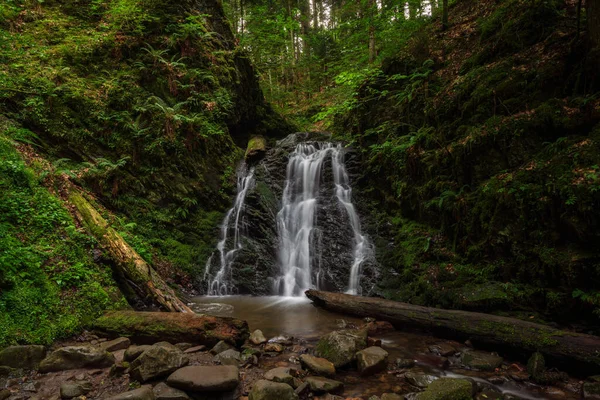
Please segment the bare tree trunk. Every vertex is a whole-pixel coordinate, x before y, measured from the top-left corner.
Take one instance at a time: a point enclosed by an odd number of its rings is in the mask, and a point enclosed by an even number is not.
[[[442,29],[444,30],[448,29],[448,0],[443,0],[442,9],[443,7],[442,14]]]
[[[600,0],[586,0],[586,8],[588,31],[590,40],[592,47],[596,47],[600,46]]]
[[[194,313],[191,309],[177,297],[175,293],[154,270],[109,224],[83,196],[72,186],[69,190],[69,202],[75,206],[77,217],[96,239],[112,259],[117,272],[126,279],[128,285],[133,286],[133,290],[144,300],[149,300],[167,311]]]
[[[370,20],[369,18],[369,64],[372,64],[374,61],[376,56],[375,39],[375,18],[377,11],[375,0],[369,0],[368,4]]]

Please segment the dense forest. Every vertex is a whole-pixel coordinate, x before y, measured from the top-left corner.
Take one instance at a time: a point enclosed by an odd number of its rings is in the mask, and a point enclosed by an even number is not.
[[[570,333],[600,334],[600,20],[600,0],[181,0],[3,0],[0,4],[0,349],[12,345],[53,345],[92,330],[104,312],[121,310],[193,312],[197,295],[299,295],[307,288],[350,293],[439,309],[473,311],[538,323]],[[296,268],[281,267],[286,242],[282,232],[299,238],[306,233],[306,282],[284,290]],[[315,172],[312,197],[323,208],[310,211],[310,224],[294,232],[285,216],[288,205],[307,215],[307,175]],[[322,163],[295,176],[295,157]],[[294,203],[294,179],[304,184],[304,198]],[[546,385],[556,380],[545,377],[535,381]],[[124,332],[107,323],[105,331]]]

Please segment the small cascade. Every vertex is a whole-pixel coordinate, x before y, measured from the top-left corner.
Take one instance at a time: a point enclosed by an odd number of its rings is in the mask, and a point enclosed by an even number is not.
[[[207,261],[204,275],[204,279],[208,281],[207,295],[227,295],[232,294],[234,287],[230,282],[231,266],[237,252],[242,249],[242,245],[240,231],[240,217],[242,213],[247,192],[254,182],[254,168],[247,169],[247,165],[243,164],[238,168],[237,179],[237,193],[233,207],[227,212],[221,226],[220,236],[220,240],[217,245],[218,254],[220,258],[219,269],[214,277],[210,277],[210,269],[214,254]]]
[[[359,293],[361,269],[362,264],[371,252],[371,247],[366,237],[362,235],[359,217],[351,200],[351,189],[349,185],[349,178],[344,165],[344,152],[342,146],[329,143],[319,143],[313,144],[299,143],[290,157],[287,166],[285,186],[282,198],[281,208],[277,215],[277,226],[279,238],[278,261],[281,274],[274,280],[274,294],[286,296],[300,296],[306,290],[318,286],[320,273],[313,274],[314,265],[319,265],[320,254],[316,253],[317,229],[316,213],[324,163],[330,158],[334,180],[336,197],[339,203],[347,212],[353,235],[353,263],[350,270],[349,293]]]

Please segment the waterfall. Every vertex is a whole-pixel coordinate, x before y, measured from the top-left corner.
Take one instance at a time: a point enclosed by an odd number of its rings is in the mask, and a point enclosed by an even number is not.
[[[238,168],[237,179],[237,193],[233,207],[226,214],[220,229],[220,240],[217,245],[217,249],[220,259],[219,270],[212,280],[210,274],[210,269],[213,257],[212,255],[208,260],[205,268],[204,279],[208,281],[207,295],[226,295],[231,294],[234,288],[230,281],[231,265],[235,258],[235,255],[242,247],[240,232],[240,216],[244,207],[244,203],[248,190],[253,185],[254,172],[254,168],[248,169],[244,163]],[[234,218],[233,222],[233,226],[229,227],[232,217]],[[230,231],[233,231],[233,237],[231,241]]]
[[[316,223],[316,211],[323,165],[327,158],[331,157],[336,196],[340,205],[345,209],[348,215],[353,234],[353,263],[350,270],[348,293],[358,294],[362,264],[371,252],[371,247],[366,237],[362,235],[359,217],[351,200],[351,190],[344,162],[344,153],[341,145],[328,143],[309,144],[299,143],[289,158],[286,173],[286,179],[281,208],[277,215],[277,226],[279,238],[278,261],[281,274],[274,280],[274,293],[286,296],[298,296],[311,287],[318,287],[319,279],[313,280],[313,262],[318,261],[320,254],[314,254],[314,247]]]

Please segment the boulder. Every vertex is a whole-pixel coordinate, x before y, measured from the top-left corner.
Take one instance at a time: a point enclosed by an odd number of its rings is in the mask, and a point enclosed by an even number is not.
[[[188,366],[180,369],[171,374],[167,380],[168,385],[185,391],[196,392],[215,392],[232,391],[237,387],[240,381],[239,376],[239,369],[235,366]]]
[[[239,365],[241,358],[239,352],[234,349],[230,349],[220,353],[214,357],[213,361],[217,362],[223,365],[235,365],[235,366]]]
[[[186,393],[178,389],[170,387],[170,386],[163,382],[158,383],[153,389],[156,400],[189,400],[190,398]]]
[[[190,348],[194,347],[194,345],[190,343],[176,343],[175,346],[180,349],[180,350],[186,352],[184,351]]]
[[[332,362],[324,358],[317,357],[310,355],[306,354],[302,354],[300,357],[300,361],[302,366],[312,372],[318,375],[333,376],[336,371],[335,367]]]
[[[268,371],[264,376],[265,379],[271,381],[281,383],[285,383],[291,386],[294,386],[294,377],[290,373],[290,368],[284,367],[278,367]]]
[[[21,346],[10,346],[0,351],[0,366],[7,366],[12,368],[33,369],[37,368],[37,367],[46,355],[45,347],[40,345],[25,345]]]
[[[420,393],[416,396],[416,400],[471,400],[473,393],[473,385],[471,381],[464,379],[440,378],[431,383],[424,392]]]
[[[112,352],[120,350],[127,349],[130,345],[130,339],[123,337],[122,337],[109,341],[104,342],[99,344],[99,347],[106,351]]]
[[[210,353],[215,354],[219,354],[225,351],[233,348],[234,347],[224,341],[219,341],[210,351]]]
[[[397,358],[394,363],[395,367],[398,368],[403,369],[410,368],[414,367],[416,363],[415,360],[411,359]]]
[[[8,399],[11,395],[11,391],[7,389],[4,389],[0,390],[0,400],[4,400]]]
[[[148,381],[166,376],[189,363],[189,359],[184,355],[182,351],[172,345],[159,343],[148,349],[132,362],[130,368],[130,374],[131,378],[143,383]]]
[[[338,381],[333,380],[321,377],[313,376],[308,376],[305,380],[309,385],[312,392],[319,393],[334,393],[343,390],[343,383]]]
[[[84,395],[91,391],[92,387],[91,382],[84,381],[86,382],[77,382],[73,383],[69,382],[63,383],[60,387],[60,394],[62,399],[70,399]]]
[[[39,369],[42,373],[82,368],[100,368],[109,367],[115,363],[115,358],[112,354],[94,346],[70,346],[57,349],[53,352],[40,363]]]
[[[267,342],[267,340],[263,334],[261,330],[255,330],[250,336],[250,342],[254,344],[255,345],[259,345]]]
[[[124,354],[124,361],[130,362],[134,360],[139,357],[142,353],[152,347],[151,345],[131,345],[133,346],[128,347]]]
[[[190,344],[212,346],[221,340],[238,345],[242,345],[248,337],[249,332],[247,322],[233,318],[177,312],[147,312],[125,311],[111,311],[96,320],[94,324],[94,330],[112,337],[125,336],[137,343],[144,344],[151,344],[161,339],[173,343],[192,343]]]
[[[245,160],[250,164],[257,162],[265,156],[267,149],[267,143],[266,138],[260,135],[255,136],[251,137],[248,143],[247,148],[245,155]]]
[[[292,387],[289,384],[273,382],[268,380],[260,380],[255,383],[250,392],[248,399],[251,400],[296,400],[299,398]]]
[[[409,371],[405,373],[405,380],[412,385],[420,388],[424,388],[430,385],[434,381],[438,379],[438,377],[431,375],[425,373],[420,371]]]
[[[600,399],[600,383],[598,382],[585,382],[582,387],[583,397],[585,399]]]
[[[356,357],[359,371],[363,376],[371,375],[377,373],[386,369],[388,361],[388,352],[379,347],[373,346],[360,351],[356,353]]]
[[[429,351],[435,354],[440,356],[447,357],[453,355],[457,352],[457,350],[453,345],[444,342],[429,346]]]
[[[267,352],[272,352],[279,353],[283,352],[284,348],[283,345],[282,345],[278,343],[267,343],[264,347],[264,351]]]
[[[190,354],[198,352],[203,351],[206,349],[206,346],[202,345],[198,346],[194,346],[189,348],[185,350],[184,351],[185,354]]]
[[[318,356],[325,358],[332,362],[336,368],[342,367],[351,363],[355,358],[356,353],[366,347],[367,337],[367,330],[341,330],[332,332],[320,339],[316,347],[316,352]]]
[[[145,385],[144,387],[115,395],[106,399],[107,400],[155,400],[155,395],[151,388]]]
[[[469,350],[464,352],[463,351],[461,362],[467,367],[471,369],[483,371],[493,371],[501,366],[503,361],[503,358],[493,353],[482,352],[482,351]]]

